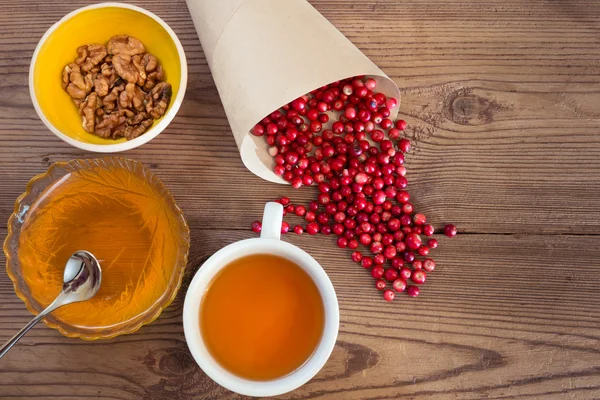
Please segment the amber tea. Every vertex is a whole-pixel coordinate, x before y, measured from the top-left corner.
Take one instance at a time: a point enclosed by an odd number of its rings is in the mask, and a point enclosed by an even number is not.
[[[324,327],[324,306],[319,290],[310,276],[299,266],[287,259],[274,255],[256,254],[237,259],[226,266],[214,277],[203,298],[200,311],[200,327],[204,341],[210,353],[222,367],[243,378],[255,380],[272,380],[292,372],[303,364],[318,346]]]

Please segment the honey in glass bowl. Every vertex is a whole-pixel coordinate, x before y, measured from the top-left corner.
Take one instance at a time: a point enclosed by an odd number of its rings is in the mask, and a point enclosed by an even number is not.
[[[99,292],[90,300],[65,306],[53,312],[52,317],[58,324],[89,333],[98,332],[109,337],[124,330],[134,330],[141,325],[140,316],[149,313],[159,314],[166,299],[169,303],[179,285],[189,246],[189,232],[183,218],[168,192],[141,164],[122,159],[105,159],[82,162],[83,168],[76,168],[49,185],[30,206],[23,222],[18,240],[18,262],[22,279],[34,301],[44,308],[51,303],[62,288],[64,262],[77,250],[88,250],[99,260],[102,271],[102,282]]]

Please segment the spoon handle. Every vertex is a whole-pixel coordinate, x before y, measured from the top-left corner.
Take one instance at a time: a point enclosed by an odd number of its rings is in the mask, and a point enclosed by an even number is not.
[[[36,324],[47,314],[43,312],[34,317],[31,321],[18,332],[0,348],[0,358],[2,358],[21,338]]]

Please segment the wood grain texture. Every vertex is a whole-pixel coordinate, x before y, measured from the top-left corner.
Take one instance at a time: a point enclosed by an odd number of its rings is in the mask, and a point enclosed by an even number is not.
[[[438,265],[418,299],[401,298],[391,304],[383,303],[367,273],[349,260],[349,251],[335,248],[333,237],[286,237],[312,254],[325,267],[338,293],[341,311],[340,336],[331,360],[310,383],[281,398],[290,399],[575,399],[600,398],[600,156],[600,3],[594,0],[421,1],[314,1],[310,2],[397,82],[403,91],[401,114],[408,122],[414,150],[407,158],[411,194],[417,207],[438,227],[454,221],[462,234],[454,240],[444,239],[434,255]],[[254,236],[246,227],[261,215],[264,202],[285,194],[304,204],[316,194],[313,189],[298,190],[264,182],[243,167],[184,1],[133,1],[162,17],[177,32],[188,57],[190,76],[185,100],[177,117],[165,132],[149,144],[124,154],[148,165],[165,182],[186,214],[192,230],[192,246],[186,282],[173,305],[155,322],[132,335],[95,343],[68,339],[42,325],[35,328],[0,363],[0,399],[241,399],[211,382],[194,363],[186,347],[181,324],[182,300],[191,276],[212,253],[228,243]],[[45,128],[33,110],[27,87],[29,61],[42,32],[66,13],[89,2],[72,0],[53,4],[29,0],[2,0],[0,18],[0,221],[6,221],[29,179],[55,161],[94,156],[61,142]],[[2,267],[0,271],[0,341],[6,340],[30,318]]]

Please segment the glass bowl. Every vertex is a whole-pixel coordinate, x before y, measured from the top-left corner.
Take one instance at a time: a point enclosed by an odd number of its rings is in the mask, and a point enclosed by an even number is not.
[[[90,340],[111,338],[136,331],[143,325],[154,321],[174,299],[181,285],[190,245],[190,232],[183,213],[161,181],[139,162],[122,158],[107,158],[54,163],[47,172],[31,179],[24,193],[16,201],[14,211],[8,222],[8,234],[4,244],[8,274],[13,283],[17,295],[32,313],[37,314],[48,305],[61,288],[65,254],[80,250],[89,250],[98,257],[103,271],[102,285],[97,295],[88,301],[65,306],[44,319],[45,324],[60,331],[63,335]],[[74,208],[82,220],[72,222],[73,217]],[[86,240],[99,236],[107,240],[89,240],[91,244],[86,247]],[[113,219],[120,218],[121,212],[129,216],[114,223]],[[112,259],[106,254],[114,254],[118,246],[123,246]],[[65,232],[70,232],[69,240],[64,243]],[[73,227],[62,231],[57,226]],[[140,222],[133,225],[128,218]],[[48,227],[48,232],[42,231],[40,227]]]

